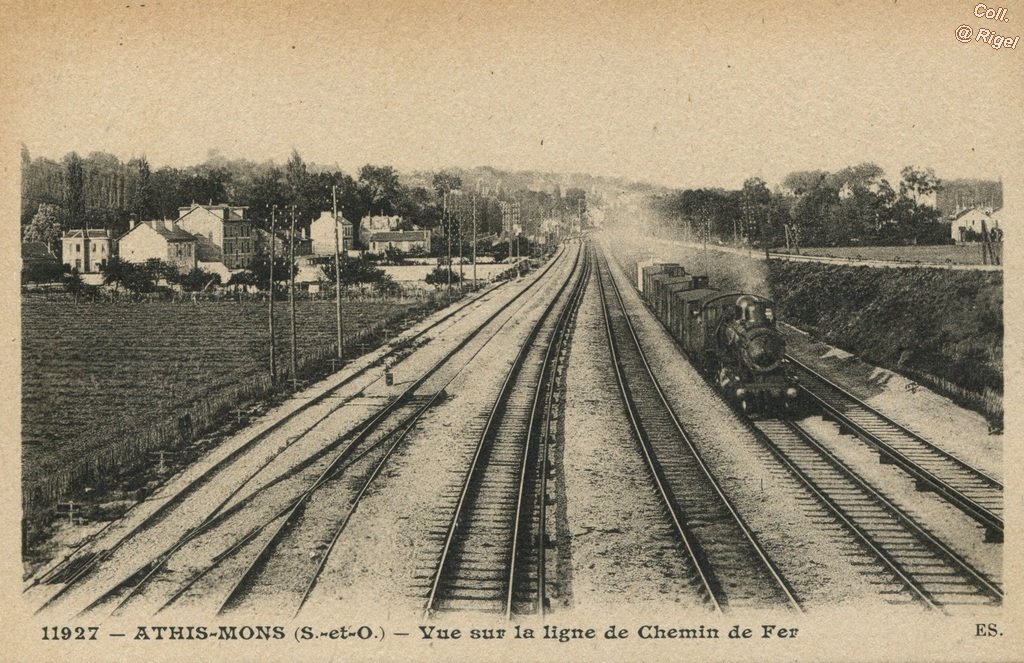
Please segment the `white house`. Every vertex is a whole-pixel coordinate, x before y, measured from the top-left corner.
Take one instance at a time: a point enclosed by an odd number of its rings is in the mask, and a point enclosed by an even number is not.
[[[62,253],[63,263],[83,274],[98,273],[112,255],[114,250],[113,239],[107,230],[89,230],[77,229],[66,232],[62,238]]]
[[[427,230],[410,230],[408,231],[390,231],[373,233],[370,237],[368,244],[370,253],[382,253],[389,248],[397,248],[406,253],[424,252],[429,254],[431,247],[431,232]]]
[[[991,239],[1001,239],[1003,230],[998,218],[1003,210],[994,211],[990,208],[978,207],[962,211],[953,217],[951,225],[951,238],[958,243],[973,242],[981,241],[982,225],[983,221]]]
[[[370,237],[373,233],[398,230],[402,220],[400,216],[364,216],[360,222],[359,231],[359,238],[362,244],[369,245]]]
[[[180,272],[186,273],[196,268],[197,264],[196,238],[175,225],[174,221],[160,220],[142,222],[133,227],[119,239],[119,253],[122,260],[134,263],[143,263],[151,259],[158,259],[177,266]]]
[[[312,254],[317,255],[333,255],[335,251],[335,227],[337,227],[337,234],[340,247],[342,251],[352,250],[353,232],[353,224],[340,215],[336,220],[331,212],[326,211],[321,213],[320,217],[313,221],[310,226],[310,236],[312,240]]]

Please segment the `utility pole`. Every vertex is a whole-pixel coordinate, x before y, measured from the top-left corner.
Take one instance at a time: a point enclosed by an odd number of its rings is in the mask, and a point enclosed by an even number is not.
[[[337,358],[342,361],[344,357],[344,349],[341,305],[340,294],[341,281],[340,274],[340,248],[338,210],[337,206],[336,185],[332,186],[332,196],[335,244],[335,252],[334,261],[336,281],[336,317],[337,339]]]
[[[474,192],[472,200],[472,251],[473,273],[473,290],[475,291],[477,286],[476,251],[477,246],[476,237],[476,193]]]
[[[276,237],[275,233],[276,229],[276,215],[277,205],[272,205],[272,213],[270,233],[269,293],[269,323],[270,345],[270,372],[272,383],[276,381],[275,346],[274,315],[274,269]]]
[[[291,205],[289,244],[289,292],[290,314],[291,360],[291,368],[293,388],[297,388],[297,382],[298,381],[297,370],[296,324],[295,285],[294,250],[295,216],[296,209],[296,205]]]
[[[458,229],[459,255],[460,262],[459,281],[459,285],[460,293],[463,289],[464,282],[463,277],[463,257],[464,253],[463,248],[464,243],[463,238],[463,228],[462,224],[465,213],[464,206],[464,200],[462,200],[460,195],[460,203],[457,209]]]
[[[443,218],[445,221],[445,231],[447,250],[447,293],[450,298],[451,292],[451,279],[452,275],[451,264],[451,225],[450,212],[448,208],[448,203],[449,191],[444,191]]]
[[[577,221],[580,233],[582,234],[582,198],[577,198],[578,207],[577,214]]]
[[[705,206],[702,210],[704,248],[705,268],[705,274],[710,275],[708,252],[708,244],[710,232],[710,214]]]

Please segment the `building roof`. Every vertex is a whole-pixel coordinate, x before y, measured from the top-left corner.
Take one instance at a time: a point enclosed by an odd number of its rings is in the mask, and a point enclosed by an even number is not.
[[[106,230],[94,229],[82,230],[84,229],[74,229],[66,232],[63,237],[66,238],[79,238],[87,235],[90,238],[100,238],[105,239],[110,238]]]
[[[429,236],[429,231],[423,230],[413,230],[411,231],[398,231],[376,232],[370,236],[370,242],[391,242],[414,241],[426,241]]]
[[[330,222],[334,215],[329,211],[323,211],[319,217],[312,222],[313,223],[324,221]],[[337,222],[342,225],[352,226],[353,224],[349,221],[340,213],[337,217]]]
[[[147,227],[156,232],[169,242],[196,242],[196,237],[176,226],[174,222],[157,220],[143,222],[134,227],[122,236],[122,239],[142,227]]]
[[[952,220],[957,220],[972,213],[976,213],[988,217],[993,217],[997,212],[1001,212],[1003,208],[976,207],[971,208],[966,208],[956,213],[952,216]]]
[[[222,204],[214,204],[204,205],[193,203],[189,206],[184,206],[179,208],[179,218],[183,217],[188,214],[197,209],[214,210],[226,210],[226,213],[222,219],[226,221],[245,221],[244,217],[237,210],[246,210],[249,206],[245,206]]]

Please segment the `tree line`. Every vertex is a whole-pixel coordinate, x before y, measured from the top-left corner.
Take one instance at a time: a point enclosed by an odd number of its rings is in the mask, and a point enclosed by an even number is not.
[[[448,171],[433,173],[427,186],[421,179],[406,184],[392,166],[365,164],[354,177],[339,170],[306,163],[296,150],[285,164],[226,158],[215,151],[201,164],[181,168],[168,166],[153,170],[144,156],[123,161],[111,154],[96,151],[83,157],[72,151],[59,160],[31,156],[26,146],[22,146],[22,217],[23,239],[43,242],[58,250],[61,233],[74,228],[109,229],[115,237],[129,230],[129,220],[176,219],[179,208],[193,204],[224,203],[248,207],[248,216],[258,227],[269,228],[272,210],[277,206],[279,222],[294,210],[297,228],[304,229],[323,211],[332,209],[336,190],[339,211],[357,226],[366,215],[401,216],[404,228],[440,229],[444,236],[462,246],[471,241],[474,221],[478,237],[498,239],[510,230],[509,203],[515,202],[519,232],[537,236],[547,218],[563,220],[586,210],[586,192],[581,189],[543,191],[494,189],[482,193],[464,189],[460,176]]]
[[[903,168],[899,182],[895,186],[885,178],[883,169],[870,162],[833,172],[821,170],[791,172],[773,192],[761,178],[748,178],[740,190],[702,189],[678,190],[653,198],[653,207],[669,227],[693,240],[707,239],[730,243],[758,246],[824,246],[938,244],[950,242],[950,227],[933,204],[935,194],[942,185],[931,169]]]

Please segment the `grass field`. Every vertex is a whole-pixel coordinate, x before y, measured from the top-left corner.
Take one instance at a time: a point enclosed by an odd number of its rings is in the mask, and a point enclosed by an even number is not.
[[[75,465],[97,450],[174,417],[190,405],[225,393],[233,387],[268,371],[269,355],[266,304],[261,302],[139,303],[120,302],[79,304],[29,296],[22,299],[22,366],[23,480],[27,485]],[[331,300],[311,301],[297,301],[297,344],[300,355],[327,350],[335,340],[335,306]],[[346,338],[377,321],[398,318],[422,301],[411,299],[399,303],[386,300],[345,302],[344,307]],[[279,366],[289,365],[288,306],[282,301],[275,312]]]
[[[829,257],[908,262],[917,262],[935,264],[983,264],[981,245],[939,245],[937,246],[874,246],[852,247],[817,247],[801,248],[801,254]],[[777,253],[786,253],[786,249],[772,249]]]

